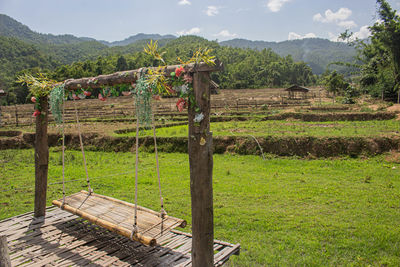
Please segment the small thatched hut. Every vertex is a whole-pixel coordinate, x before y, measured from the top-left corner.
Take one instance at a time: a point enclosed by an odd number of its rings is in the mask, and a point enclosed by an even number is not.
[[[295,85],[294,85],[284,90],[288,92],[288,95],[289,99],[306,99],[307,97],[307,95],[310,90],[310,89],[301,86]]]

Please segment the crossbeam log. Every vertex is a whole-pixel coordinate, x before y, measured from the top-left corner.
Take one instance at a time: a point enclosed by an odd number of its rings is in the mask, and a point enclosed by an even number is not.
[[[151,69],[156,70],[156,67],[151,67],[147,68],[142,68],[134,70],[122,71],[106,75],[100,75],[95,77],[91,77],[76,79],[70,79],[65,81],[64,88],[68,90],[74,90],[94,88],[100,88],[103,86],[111,86],[121,84],[129,84],[136,81],[138,73],[145,73]],[[215,65],[209,65],[203,62],[196,64],[192,63],[184,66],[186,72],[194,73],[197,72],[208,72],[219,71],[223,70],[223,64],[218,60],[214,60]],[[163,68],[164,70],[164,75],[169,76],[171,72],[174,72],[177,67],[182,65],[171,65]]]

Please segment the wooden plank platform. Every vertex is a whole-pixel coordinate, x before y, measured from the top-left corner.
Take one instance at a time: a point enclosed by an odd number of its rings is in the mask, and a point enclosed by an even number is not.
[[[134,213],[135,205],[131,203],[120,200],[114,198],[93,193],[90,194],[86,191],[82,191],[66,197],[64,205],[62,199],[53,201],[53,204],[75,215],[77,215],[93,223],[124,236],[148,245],[153,245],[157,244],[157,239],[161,237],[164,232],[171,230],[177,227],[186,227],[186,221],[167,215],[162,219],[159,213],[137,205],[137,224],[138,232],[133,234],[132,233],[134,222]]]
[[[0,235],[5,235],[7,238],[12,266],[183,266],[191,266],[191,235],[183,232],[173,230],[166,232],[157,239],[159,246],[147,246],[114,233],[80,218],[56,207],[47,208],[45,217],[35,219],[32,212],[24,214],[0,221]],[[215,266],[222,266],[233,254],[239,254],[240,244],[233,245],[222,241],[214,240],[214,260]]]

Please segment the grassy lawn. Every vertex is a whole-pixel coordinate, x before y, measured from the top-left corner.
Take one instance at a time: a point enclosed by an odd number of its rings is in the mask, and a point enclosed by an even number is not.
[[[215,238],[235,243],[242,243],[241,256],[231,257],[230,266],[306,265],[395,266],[400,266],[400,229],[398,225],[400,218],[400,164],[387,162],[383,156],[366,159],[302,160],[294,158],[269,158],[265,161],[256,156],[214,155],[214,190]],[[1,150],[0,155],[0,219],[2,219],[33,210],[34,172],[33,150]],[[127,153],[87,152],[87,156],[92,185],[96,192],[132,202],[134,197],[134,154]],[[184,154],[160,154],[163,191],[167,213],[185,219],[189,224],[185,231],[190,231],[190,201],[188,156]],[[139,204],[159,211],[158,188],[153,154],[141,153],[140,158]],[[80,152],[70,150],[67,155],[67,181],[78,179],[80,181],[67,183],[66,187],[68,194],[85,188],[84,171]],[[61,181],[61,152],[52,149],[50,155],[48,204],[53,199],[62,197],[62,184],[54,184]]]
[[[231,135],[244,136],[250,135],[259,136],[305,136],[328,137],[379,136],[392,136],[400,134],[400,121],[395,120],[371,121],[346,121],[324,122],[283,121],[262,121],[253,120],[240,122],[238,121],[211,123],[211,128],[214,136],[233,136]],[[157,129],[157,136],[164,137],[174,136],[179,137],[186,137],[188,130],[187,124],[182,126],[178,126],[162,128]],[[153,135],[151,130],[141,132],[142,136]],[[135,136],[135,132],[118,135],[121,136]]]

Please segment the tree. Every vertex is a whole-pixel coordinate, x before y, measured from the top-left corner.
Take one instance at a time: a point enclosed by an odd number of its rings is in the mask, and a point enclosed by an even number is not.
[[[376,0],[379,5],[378,12],[380,20],[373,25],[370,29],[372,34],[371,39],[377,45],[381,45],[388,53],[390,57],[393,68],[394,79],[395,83],[394,86],[394,90],[398,92],[397,102],[400,103],[400,18],[397,14],[396,10],[393,10],[386,0]]]
[[[128,70],[128,65],[126,60],[124,56],[123,57],[122,55],[118,57],[116,65],[116,71],[121,71]]]
[[[331,73],[326,75],[323,82],[325,84],[326,88],[328,91],[333,93],[333,101],[335,101],[335,95],[339,93],[343,93],[346,88],[348,85],[347,81],[346,83],[342,74],[338,74],[335,70]]]

